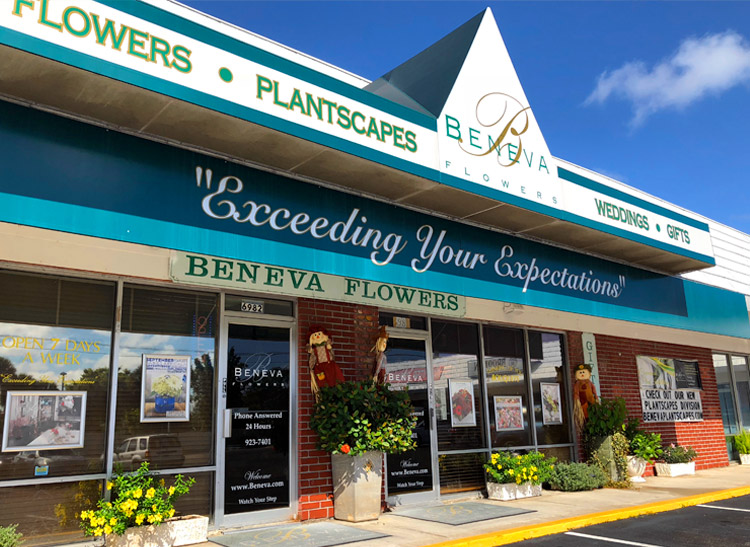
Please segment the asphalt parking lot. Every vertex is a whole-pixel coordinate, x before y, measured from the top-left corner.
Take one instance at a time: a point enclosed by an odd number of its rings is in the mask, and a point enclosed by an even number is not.
[[[750,495],[715,502],[657,514],[649,515],[586,527],[555,535],[514,543],[518,546],[551,547],[588,547],[612,545],[627,545],[645,547],[701,547],[708,546],[723,547],[750,546]]]

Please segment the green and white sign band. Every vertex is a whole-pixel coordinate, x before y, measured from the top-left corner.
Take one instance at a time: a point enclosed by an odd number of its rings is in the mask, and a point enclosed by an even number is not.
[[[465,297],[437,291],[411,288],[392,284],[312,272],[293,268],[280,267],[232,259],[226,259],[190,253],[172,252],[170,260],[170,278],[175,281],[189,284],[291,296],[348,302],[425,314],[456,317],[464,317],[466,308]]]

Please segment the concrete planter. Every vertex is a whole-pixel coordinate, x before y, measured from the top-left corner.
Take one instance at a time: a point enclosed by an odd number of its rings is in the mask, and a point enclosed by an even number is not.
[[[740,460],[741,465],[750,465],[750,454],[739,454]]]
[[[488,499],[507,501],[529,497],[541,496],[542,492],[542,486],[529,483],[516,484],[514,483],[501,483],[487,482]]]
[[[106,547],[175,547],[200,543],[207,541],[208,517],[193,515],[168,520],[156,526],[152,525],[128,528],[123,536],[111,535],[106,536]]]
[[[647,462],[643,459],[636,456],[630,455],[626,457],[628,463],[627,468],[628,476],[632,482],[645,482],[645,480],[642,476],[645,471]]]
[[[383,456],[381,452],[370,451],[358,456],[350,456],[342,454],[332,454],[332,469],[334,493],[334,519],[356,522],[378,519],[381,511],[381,499]]]
[[[695,462],[681,463],[675,463],[671,464],[665,463],[656,463],[655,468],[656,474],[659,476],[675,477],[685,475],[691,475],[695,474]]]

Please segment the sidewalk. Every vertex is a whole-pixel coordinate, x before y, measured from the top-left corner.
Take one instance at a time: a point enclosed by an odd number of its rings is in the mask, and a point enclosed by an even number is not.
[[[499,502],[487,500],[471,500],[483,503],[517,507],[534,511],[529,513],[455,526],[399,516],[392,512],[383,514],[378,521],[340,524],[389,535],[386,537],[353,543],[356,547],[391,547],[395,546],[414,547],[430,546],[437,547],[475,547],[500,545],[598,523],[679,508],[743,495],[750,494],[750,466],[732,465],[728,467],[699,471],[693,476],[674,477],[648,477],[645,483],[636,484],[632,489],[601,489],[588,492],[561,492],[544,490],[542,496],[510,502]],[[210,543],[201,543],[199,547],[217,547]],[[456,503],[457,499],[443,502]]]

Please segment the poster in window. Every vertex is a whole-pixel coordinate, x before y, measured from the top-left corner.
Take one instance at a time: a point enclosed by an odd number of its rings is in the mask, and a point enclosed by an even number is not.
[[[560,391],[560,385],[557,383],[540,383],[543,423],[545,425],[560,425],[563,423]]]
[[[522,396],[493,396],[495,419],[495,430],[499,432],[502,431],[510,431],[523,430],[524,426],[522,400]]]
[[[49,450],[79,448],[83,447],[84,440],[87,391],[7,391],[6,407],[2,443],[2,452],[17,452],[29,450]]]
[[[172,422],[189,421],[190,369],[190,356],[174,355],[149,355],[143,354],[142,361],[141,422]]]
[[[449,390],[451,409],[451,427],[465,427],[476,426],[476,418],[474,405],[473,384],[472,380],[459,380],[449,379]]]

